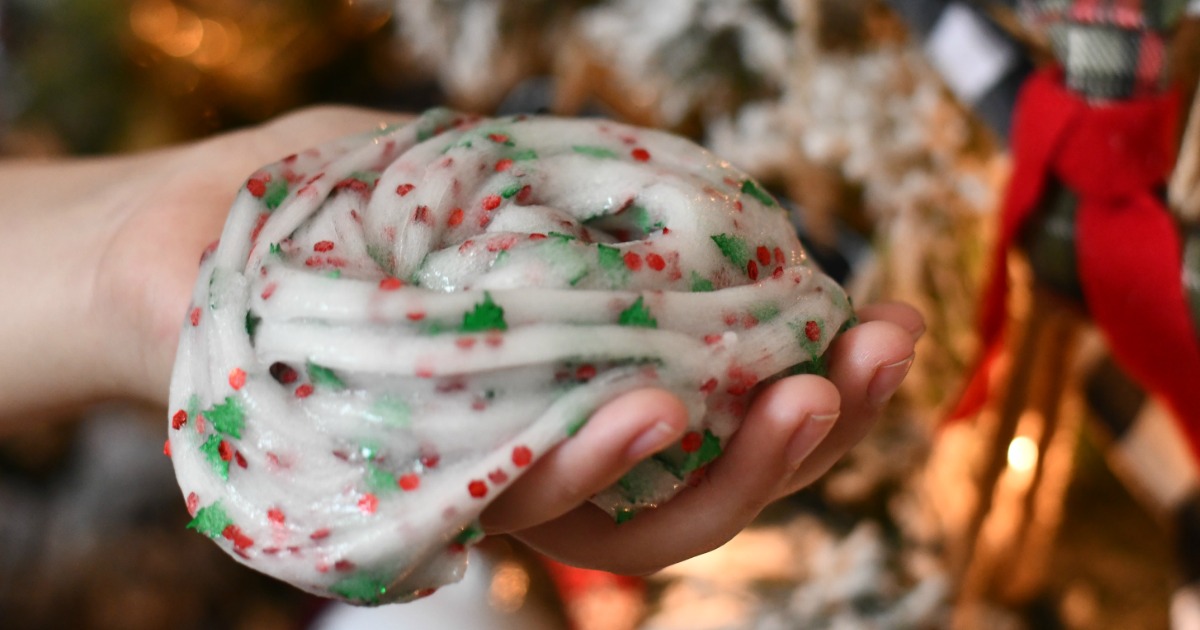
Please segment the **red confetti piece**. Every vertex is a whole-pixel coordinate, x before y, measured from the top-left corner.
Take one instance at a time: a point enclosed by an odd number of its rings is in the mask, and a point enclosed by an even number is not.
[[[399,476],[397,484],[402,490],[410,492],[418,489],[420,485],[420,477],[414,473],[409,473]]]
[[[663,235],[667,235],[671,232],[670,231],[668,227],[663,227],[662,229],[662,233]]]
[[[228,381],[231,387],[235,390],[239,390],[245,385],[247,376],[246,372],[240,368],[234,368],[229,372]]]
[[[488,473],[488,478],[493,484],[498,485],[505,483],[508,479],[508,475],[501,469],[496,469]]]
[[[532,189],[530,185],[524,185],[518,192],[515,198],[518,203],[525,204],[531,199]]]
[[[447,220],[447,224],[452,227],[460,225],[463,221],[464,217],[464,211],[460,208],[455,208],[450,214]]]
[[[201,434],[205,433],[206,429],[206,424],[204,416],[201,414],[197,414],[196,419],[196,426],[197,432]]]
[[[747,264],[747,274],[751,280],[758,280],[759,271],[757,262],[754,260],[750,260]]]
[[[270,298],[273,294],[277,287],[276,283],[269,283],[263,290],[261,294],[261,299],[266,300]]]
[[[222,532],[223,537],[233,542],[235,550],[241,551],[252,547],[254,543],[253,539],[247,536],[235,525],[230,524]]]
[[[426,588],[415,591],[414,595],[414,599],[422,599],[430,596],[436,593],[438,589],[436,588]]]
[[[501,196],[493,194],[484,198],[481,204],[484,210],[491,211],[499,207],[502,201]]]
[[[378,499],[373,493],[367,493],[358,501],[357,506],[364,514],[373,514],[376,512],[378,505]]]
[[[409,183],[405,183],[397,186],[396,193],[400,196],[405,196],[415,188],[414,184]]]
[[[172,429],[179,430],[185,425],[188,419],[188,413],[184,410],[179,410],[172,416],[171,423]]]
[[[278,508],[272,508],[268,510],[267,515],[268,521],[277,526],[281,526],[285,524],[285,514]]]
[[[251,178],[246,185],[248,191],[256,198],[261,198],[266,192],[266,179],[262,178]]]
[[[428,206],[424,205],[420,205],[415,208],[413,215],[413,221],[419,223],[430,223],[429,212]],[[388,240],[394,240],[394,236],[393,238]]]
[[[251,241],[257,241],[259,235],[264,227],[269,215],[265,213],[261,213],[258,217],[255,225],[251,233]]]
[[[509,137],[505,134],[497,133],[492,133],[487,136],[493,142],[501,144],[505,143],[509,141]]]
[[[783,250],[779,247],[774,247],[774,260],[777,265],[783,265],[785,262],[785,256]]]
[[[416,311],[418,312],[409,312],[405,315],[407,319],[414,322],[423,320],[426,316],[425,312]]]
[[[426,455],[422,455],[419,460],[423,467],[430,469],[437,467],[440,461],[440,455],[436,454],[428,454]]]
[[[218,453],[221,460],[228,462],[233,459],[233,449],[229,442],[225,440],[221,440],[218,446]]]
[[[311,256],[306,259],[304,264],[309,267],[316,267],[322,265],[324,259],[320,256]]]
[[[652,269],[656,271],[662,271],[666,266],[666,261],[662,256],[656,253],[650,253],[646,255],[646,264]]]
[[[632,271],[637,271],[641,269],[642,265],[642,260],[641,256],[634,252],[627,252],[623,257],[625,265]]]
[[[495,172],[503,172],[508,170],[512,167],[513,163],[512,159],[505,158],[498,161],[495,166]]]
[[[163,454],[169,458],[171,457],[171,446],[169,438],[164,441]]]
[[[334,567],[335,570],[341,572],[348,572],[352,571],[357,567],[354,563],[348,560],[342,559],[335,562]]]
[[[696,451],[701,447],[703,441],[703,437],[699,432],[693,431],[688,433],[682,438],[681,445],[682,450],[686,453],[692,453]]]
[[[481,480],[472,480],[468,485],[468,493],[474,498],[484,498],[488,492],[487,484]]]
[[[294,393],[296,398],[300,398],[301,399],[306,398],[312,394],[314,390],[313,386],[310,384],[304,384],[298,387],[297,387]]]
[[[700,386],[700,391],[707,394],[713,392],[718,387],[718,382],[716,378],[711,378]]]
[[[328,252],[334,249],[335,245],[332,241],[327,240],[323,240],[314,244],[313,249],[317,252]]]
[[[199,507],[199,496],[194,492],[190,492],[186,499],[186,506],[190,516],[194,517],[198,511]]]
[[[819,323],[809,320],[805,325],[805,334],[809,341],[815,342],[819,340],[821,333]]]
[[[772,279],[778,279],[783,275],[784,269],[782,266],[775,268],[771,275]]]
[[[530,464],[533,459],[533,453],[528,447],[521,445],[514,447],[510,458],[515,466],[522,468]]]
[[[320,529],[316,530],[309,536],[311,540],[321,540],[327,538],[331,533],[329,529],[325,528]]]
[[[276,362],[271,365],[269,369],[270,375],[278,382],[282,384],[290,384],[295,382],[298,378],[297,372],[289,366],[280,362]]]
[[[765,246],[759,245],[756,250],[756,256],[759,264],[765,266],[770,265],[772,258],[771,250]]]
[[[634,159],[641,162],[645,162],[649,160],[651,156],[649,152],[643,148],[639,148],[632,149],[631,155]]]
[[[529,240],[543,240],[547,238],[547,234],[539,233],[535,232],[528,235]]]
[[[458,337],[455,342],[456,346],[462,349],[469,349],[475,346],[477,340],[473,337]]]
[[[503,343],[504,339],[503,335],[496,333],[489,333],[484,337],[485,344],[494,348],[500,347]]]
[[[403,283],[400,279],[393,277],[384,277],[379,283],[379,289],[386,291],[391,291],[400,289],[403,285]]]
[[[416,377],[426,379],[433,378],[435,374],[433,368],[426,366],[416,367],[415,374]]]
[[[243,469],[247,469],[248,465],[247,461],[240,451],[234,451],[234,459],[237,465]]]
[[[595,377],[597,373],[597,370],[595,366],[590,364],[583,364],[576,369],[575,376],[577,380],[586,381]]]
[[[202,312],[199,307],[196,307],[191,310],[189,317],[191,325],[195,327],[199,325]]]
[[[714,333],[715,334],[709,334],[704,336],[704,342],[708,345],[714,345],[718,343],[723,339],[723,335]]]

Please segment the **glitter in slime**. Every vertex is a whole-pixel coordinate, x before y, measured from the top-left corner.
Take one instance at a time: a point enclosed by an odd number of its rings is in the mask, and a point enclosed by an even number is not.
[[[218,245],[206,252],[184,324],[171,387],[168,448],[195,528],[243,563],[313,593],[368,605],[419,598],[463,576],[467,547],[483,536],[476,522],[482,510],[544,453],[576,433],[600,405],[634,388],[661,387],[676,393],[689,410],[690,428],[680,443],[642,462],[592,502],[621,522],[668,499],[713,461],[736,428],[757,386],[786,374],[823,371],[822,352],[853,315],[844,291],[808,261],[782,208],[749,177],[682,137],[605,121],[528,117],[489,119],[436,109],[416,119],[285,158],[254,173],[236,199]]]

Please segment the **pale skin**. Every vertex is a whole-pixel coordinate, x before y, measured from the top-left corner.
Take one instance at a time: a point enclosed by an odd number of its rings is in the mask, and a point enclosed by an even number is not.
[[[335,138],[399,119],[398,115],[348,108],[317,108],[294,113],[261,126],[183,146],[127,156],[56,162],[0,162],[0,186],[5,200],[0,215],[0,289],[7,305],[0,309],[0,433],[12,433],[99,400],[130,399],[165,405],[177,340],[202,250],[218,237],[235,192],[256,167]],[[506,533],[567,564],[631,574],[647,573],[718,547],[748,525],[766,505],[813,482],[864,436],[909,369],[924,325],[920,314],[905,304],[885,303],[859,308],[860,325],[838,338],[830,352],[830,377],[795,376],[777,382],[758,393],[741,427],[705,479],[670,502],[619,526],[585,500],[617,479],[638,460],[682,438],[687,419],[682,403],[666,391],[635,391],[603,406],[579,434],[542,458],[489,507],[481,519],[489,533]]]

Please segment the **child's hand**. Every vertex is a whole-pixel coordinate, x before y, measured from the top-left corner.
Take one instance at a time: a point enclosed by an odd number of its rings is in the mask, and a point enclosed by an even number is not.
[[[0,239],[0,289],[9,295],[27,292],[48,298],[27,300],[11,312],[16,322],[0,330],[6,352],[0,372],[14,377],[0,396],[0,418],[18,416],[30,410],[109,397],[133,397],[164,404],[180,329],[202,250],[218,237],[234,196],[251,171],[280,157],[402,117],[349,108],[318,108],[295,113],[265,125],[176,148],[132,156],[45,165],[10,165],[0,169],[0,190],[15,191],[6,212],[15,227]],[[613,482],[639,460],[681,438],[686,422],[682,404],[665,391],[635,391],[602,407],[580,433],[543,458],[483,514],[488,531],[510,533],[563,562],[629,573],[648,572],[717,547],[746,526],[767,503],[813,482],[866,433],[884,400],[895,390],[911,362],[914,343],[922,328],[920,315],[905,305],[879,305],[859,311],[863,323],[842,336],[831,349],[831,377],[797,376],[776,383],[760,395],[721,459],[713,464],[705,480],[658,509],[646,511],[620,527],[586,500]]]

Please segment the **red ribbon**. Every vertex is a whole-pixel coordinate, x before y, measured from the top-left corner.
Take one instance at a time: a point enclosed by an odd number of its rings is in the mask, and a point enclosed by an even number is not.
[[[977,414],[987,399],[987,370],[998,355],[1006,317],[1007,282],[1006,255],[1038,204],[1051,175],[1078,195],[1076,251],[1080,280],[1089,313],[1104,335],[1117,362],[1148,391],[1161,397],[1177,416],[1195,457],[1200,460],[1200,349],[1183,291],[1180,233],[1158,194],[1172,169],[1179,112],[1178,95],[1173,92],[1114,103],[1092,104],[1066,89],[1057,70],[1037,72],[1022,89],[1014,117],[1013,149],[1014,169],[1000,217],[1001,224],[981,308],[979,327],[983,352],[951,419]]]

